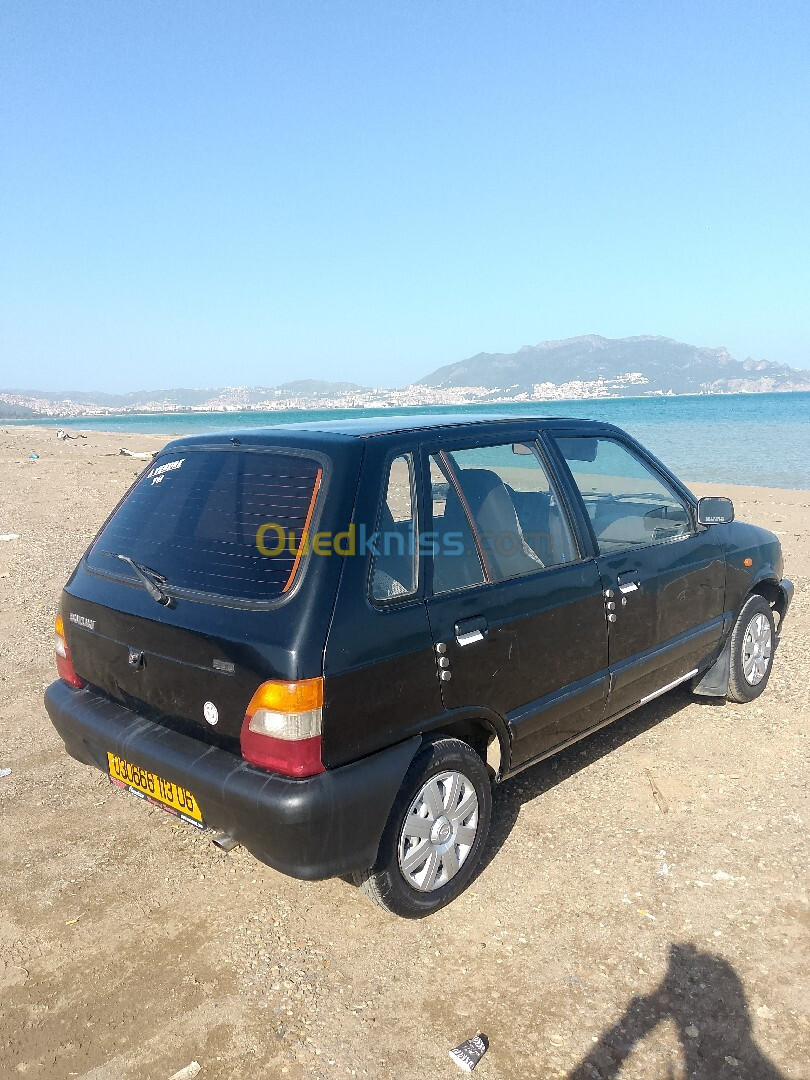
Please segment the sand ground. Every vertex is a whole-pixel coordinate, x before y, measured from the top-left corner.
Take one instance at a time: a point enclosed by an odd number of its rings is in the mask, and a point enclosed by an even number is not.
[[[42,690],[53,678],[52,619],[61,586],[102,520],[141,466],[117,449],[157,450],[162,437],[95,434],[68,444],[57,443],[53,429],[17,428],[0,431],[0,534],[17,533],[20,539],[0,542],[0,766],[13,772],[0,780],[0,1077],[164,1080],[194,1059],[202,1065],[201,1080],[351,1076],[448,1079],[460,1075],[446,1052],[462,1038],[484,1030],[492,1044],[477,1073],[488,1080],[715,1078],[810,1077],[807,737],[810,626],[808,517],[810,492],[694,485],[699,492],[728,492],[736,499],[738,515],[779,533],[797,593],[767,693],[751,706],[701,704],[680,691],[659,700],[497,790],[488,862],[469,892],[425,922],[398,921],[372,906],[345,881],[299,884],[255,862],[242,848],[225,855],[194,830],[112,788],[102,775],[69,760],[42,707]]]

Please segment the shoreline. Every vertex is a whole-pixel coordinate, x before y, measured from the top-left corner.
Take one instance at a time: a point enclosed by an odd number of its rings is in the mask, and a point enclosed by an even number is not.
[[[75,438],[64,441],[57,441],[54,434],[62,425],[57,422],[50,424],[32,424],[16,423],[8,427],[0,421],[0,437],[29,437],[40,445],[29,448],[40,453],[40,446],[77,447],[101,441],[115,446],[114,452],[105,447],[107,453],[117,453],[123,444],[128,450],[158,452],[168,441],[185,437],[191,433],[116,431],[71,426],[71,431],[84,435],[87,439]],[[683,482],[697,495],[723,495],[742,501],[754,501],[771,496],[784,496],[789,493],[797,497],[785,501],[802,505],[799,500],[804,500],[810,510],[810,487],[787,486],[776,484],[741,484],[737,482],[699,479],[683,476]]]
[[[287,404],[273,408],[248,407],[243,409],[199,409],[192,407],[180,407],[171,413],[133,409],[129,411],[88,413],[81,416],[42,416],[49,421],[77,424],[84,420],[122,419],[176,414],[182,416],[216,416],[304,411],[329,411],[350,413],[367,410],[388,412],[421,411],[432,409],[480,408],[521,407],[554,404],[562,405],[583,402],[654,401],[662,400],[770,396],[776,395],[785,396],[810,393],[809,386],[800,389],[784,390],[777,389],[763,390],[697,391],[678,393],[656,392],[636,395],[622,394],[586,395],[567,398],[546,398],[526,400],[500,399],[485,401],[470,400],[466,401],[385,405],[366,404],[360,405],[334,405],[313,402],[306,405]],[[0,423],[23,424],[30,421],[29,417],[0,417]],[[380,393],[386,392],[386,388],[381,388]]]

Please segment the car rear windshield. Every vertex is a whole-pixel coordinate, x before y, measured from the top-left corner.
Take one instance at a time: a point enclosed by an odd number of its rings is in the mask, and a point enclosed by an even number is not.
[[[131,566],[119,558],[122,554],[165,580],[165,589],[189,590],[230,598],[259,602],[275,600],[290,589],[299,567],[302,535],[310,523],[320,486],[321,466],[312,458],[292,453],[226,449],[218,450],[180,450],[159,456],[149,467],[103,529],[86,558],[91,569],[138,580]]]

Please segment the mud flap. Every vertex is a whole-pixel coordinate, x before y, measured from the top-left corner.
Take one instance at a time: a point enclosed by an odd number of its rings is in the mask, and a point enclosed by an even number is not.
[[[727,698],[729,687],[730,665],[731,635],[730,633],[721,652],[713,664],[692,687],[692,692],[698,696]]]
[[[780,640],[784,622],[794,594],[794,587],[793,582],[788,579],[782,579],[779,586],[781,595],[780,599],[775,606],[776,610],[779,615],[779,620],[775,635],[776,645]]]

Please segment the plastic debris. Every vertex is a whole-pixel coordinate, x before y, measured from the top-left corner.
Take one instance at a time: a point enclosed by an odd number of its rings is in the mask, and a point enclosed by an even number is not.
[[[172,1075],[168,1080],[191,1080],[198,1075],[201,1070],[201,1067],[198,1061],[194,1060],[188,1065]]]
[[[0,534],[0,541],[11,541],[19,539],[19,534],[8,533],[10,534]]]
[[[155,455],[149,452],[137,452],[131,451],[125,448],[120,448],[119,452],[119,456],[122,455],[142,460],[148,461],[152,459]]]
[[[464,1072],[471,1073],[489,1048],[489,1042],[486,1035],[479,1033],[474,1037],[464,1041],[449,1051],[449,1056]]]
[[[0,778],[4,778],[12,774],[12,770],[10,767],[0,769]]]
[[[39,454],[35,452],[31,452],[28,456],[28,460],[30,461],[39,460],[40,456]]]

